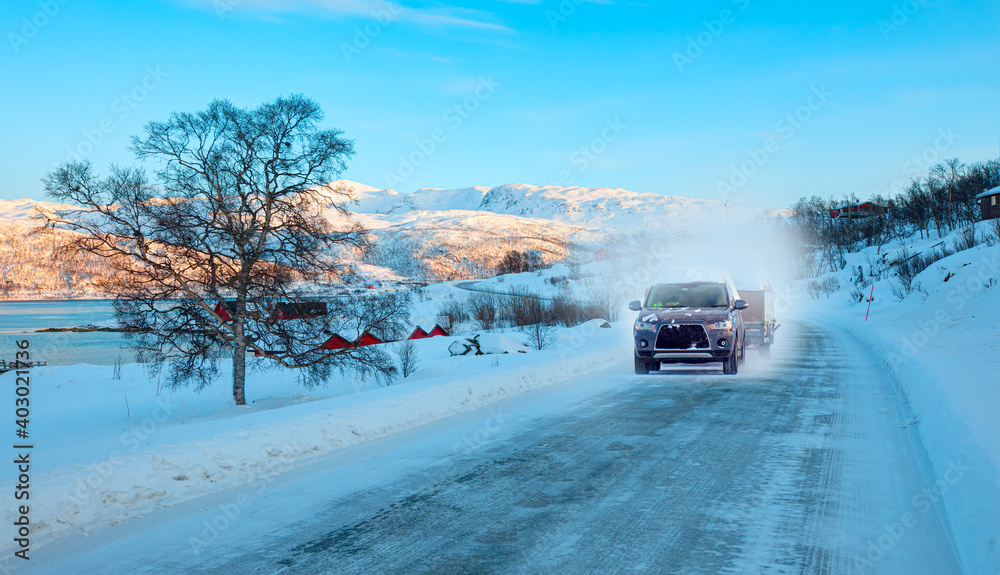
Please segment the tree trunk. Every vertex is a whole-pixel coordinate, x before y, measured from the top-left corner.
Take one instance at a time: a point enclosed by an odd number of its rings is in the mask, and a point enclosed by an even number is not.
[[[245,392],[245,364],[246,346],[237,345],[234,349],[233,362],[233,395],[236,405],[246,405]]]
[[[234,322],[233,361],[233,396],[236,405],[246,405],[245,392],[246,352],[248,347],[246,343],[243,327],[243,323],[246,316],[246,295],[241,292],[237,297]]]

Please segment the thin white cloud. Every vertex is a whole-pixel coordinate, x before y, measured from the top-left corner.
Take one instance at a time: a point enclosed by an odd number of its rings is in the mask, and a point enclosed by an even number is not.
[[[187,4],[203,9],[218,11],[221,6],[228,15],[242,11],[269,19],[281,14],[317,14],[334,18],[378,18],[390,13],[393,20],[404,21],[427,26],[444,27],[461,27],[505,33],[513,33],[512,29],[496,22],[493,14],[485,11],[452,7],[444,5],[433,8],[420,8],[408,6],[404,3],[385,0],[180,0]]]

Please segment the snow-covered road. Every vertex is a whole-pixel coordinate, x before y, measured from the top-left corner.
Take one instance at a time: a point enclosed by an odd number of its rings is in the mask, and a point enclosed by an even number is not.
[[[676,368],[665,374],[631,375],[631,361],[582,379],[428,425],[334,455],[271,480],[185,502],[114,527],[97,529],[87,538],[74,536],[38,549],[32,562],[35,573],[762,573],[958,573],[949,538],[934,500],[944,484],[929,488],[924,479],[927,462],[897,388],[866,347],[842,331],[822,324],[793,324],[781,329],[782,342],[769,365],[751,353],[747,367],[736,377],[717,376],[718,368]]]

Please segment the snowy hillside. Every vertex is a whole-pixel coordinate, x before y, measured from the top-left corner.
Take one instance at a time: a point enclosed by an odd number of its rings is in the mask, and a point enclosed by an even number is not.
[[[375,231],[377,246],[368,263],[389,268],[399,275],[434,280],[491,276],[492,267],[508,250],[538,250],[547,264],[575,255],[588,262],[599,247],[612,243],[624,250],[648,251],[648,241],[655,240],[659,249],[680,238],[690,241],[716,234],[722,225],[734,230],[763,225],[787,215],[789,211],[654,194],[642,194],[621,189],[539,186],[508,184],[492,188],[480,186],[456,189],[423,188],[409,194],[375,188],[342,179],[332,185],[353,194],[355,201],[349,208],[364,226]]]
[[[573,258],[590,262],[601,245],[615,244],[620,251],[646,250],[651,239],[660,247],[679,238],[696,238],[716,233],[721,225],[734,229],[767,223],[788,214],[787,210],[731,205],[721,202],[630,192],[623,189],[537,186],[510,184],[491,188],[480,186],[447,190],[426,187],[408,195],[341,179],[330,184],[353,198],[346,206],[353,218],[372,232],[373,248],[362,254],[343,254],[359,282],[432,281],[492,277],[496,264],[509,251],[537,250],[546,264]],[[100,261],[65,262],[54,254],[60,236],[36,237],[28,234],[37,210],[50,211],[72,206],[23,199],[0,201],[0,270],[3,287],[0,297],[14,299],[57,297],[95,297],[101,295],[95,286],[105,274]],[[332,209],[329,218],[335,222],[342,217]]]
[[[894,374],[916,415],[908,425],[915,426],[933,467],[930,483],[944,503],[959,554],[969,573],[997,573],[996,543],[1000,537],[996,514],[1000,506],[1000,426],[996,414],[1000,407],[996,374],[1000,363],[1000,253],[1000,228],[990,221],[976,223],[976,245],[970,247],[960,230],[940,238],[911,237],[880,250],[874,247],[846,255],[844,268],[802,283],[815,300],[807,307],[808,314],[847,327],[879,353],[887,369]],[[933,261],[905,284],[893,262],[923,255]],[[859,265],[864,275],[859,281]]]

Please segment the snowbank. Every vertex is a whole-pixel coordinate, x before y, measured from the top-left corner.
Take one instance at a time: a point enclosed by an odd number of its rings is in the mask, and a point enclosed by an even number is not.
[[[278,409],[230,408],[230,417],[206,417],[204,407],[192,410],[182,424],[174,420],[190,408],[167,394],[122,432],[115,432],[121,420],[111,421],[111,433],[87,433],[101,427],[108,414],[92,406],[79,406],[79,417],[60,440],[77,462],[33,475],[32,522],[35,541],[49,540],[72,529],[115,521],[209,493],[274,475],[335,450],[397,432],[573,378],[622,361],[629,353],[628,324],[602,330],[603,320],[596,320],[562,331],[555,349],[503,355],[447,357],[446,347],[454,338],[439,337],[417,342],[428,368],[392,387],[370,389],[354,395],[325,399],[299,398]],[[55,387],[80,383],[90,387],[89,395],[105,397],[109,394],[93,393],[93,387],[105,384],[75,367],[46,369],[44,379]],[[68,403],[60,407],[68,413],[85,392],[51,394],[48,399]],[[13,493],[12,482],[2,486],[5,493]],[[154,388],[154,382],[141,381],[134,384]],[[1,386],[11,376],[0,376]]]
[[[900,384],[917,416],[915,424],[933,467],[931,494],[941,499],[954,537],[957,554],[966,573],[1000,573],[1000,417],[1000,377],[1000,285],[1000,249],[985,244],[942,258],[914,278],[921,288],[898,302],[892,295],[890,283],[899,281],[893,278],[876,281],[869,317],[864,321],[867,302],[849,303],[850,275],[856,276],[856,264],[838,273],[842,289],[815,307],[829,321],[843,325],[871,345]],[[848,262],[864,263],[864,255],[874,255],[874,249],[850,256]],[[926,247],[941,240],[923,240]]]

